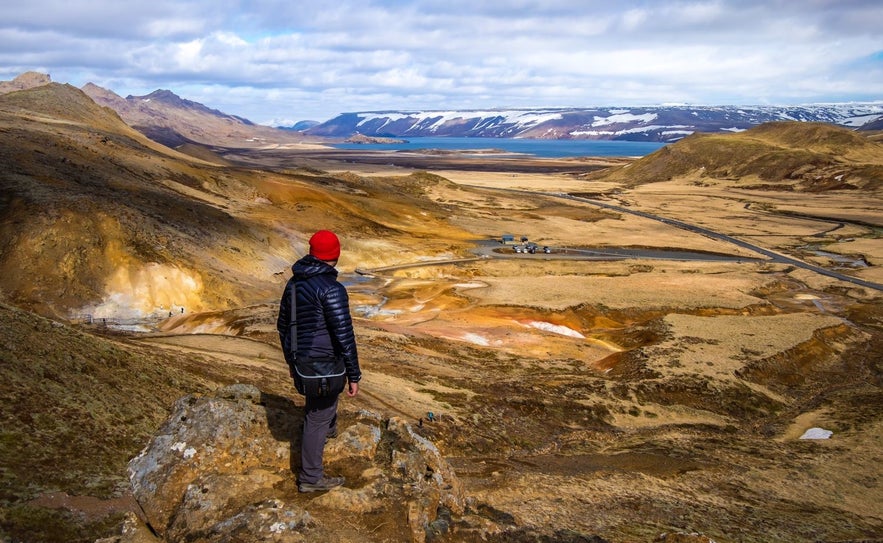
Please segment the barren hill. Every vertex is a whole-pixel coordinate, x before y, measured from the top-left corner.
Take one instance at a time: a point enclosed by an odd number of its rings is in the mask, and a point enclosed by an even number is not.
[[[201,146],[213,146],[255,148],[321,141],[321,138],[310,138],[295,132],[255,124],[249,120],[209,108],[202,104],[181,98],[169,90],[160,89],[144,96],[128,96],[124,98],[111,91],[88,82],[81,90],[99,105],[105,106],[116,112],[129,125],[155,141],[172,148],[190,144],[197,144]],[[51,84],[50,75],[36,72],[27,72],[10,81],[0,81],[0,95],[16,91],[34,89]]]
[[[621,180],[633,185],[669,180],[677,177],[690,176],[699,179],[731,179],[743,186],[762,185],[770,189],[779,190],[815,192],[836,189],[859,189],[876,190],[883,182],[883,145],[869,139],[861,133],[821,123],[779,122],[765,124],[737,134],[694,134],[624,167],[588,176],[593,179]]]
[[[323,224],[354,233],[394,229],[399,214],[413,211],[398,203],[392,209],[373,197],[370,186],[350,187],[362,184],[359,178],[259,173],[251,170],[232,171],[174,152],[151,141],[125,125],[113,111],[97,105],[82,92],[68,85],[51,84],[0,96],[0,157],[9,166],[0,174],[2,222],[0,269],[4,275],[3,290],[9,300],[44,313],[68,317],[77,314],[99,317],[144,316],[162,311],[233,307],[269,296],[278,281],[274,274],[286,272],[313,225]],[[330,210],[350,209],[350,216],[334,216]],[[430,212],[440,218],[444,213],[438,208]],[[136,297],[118,293],[139,292]]]
[[[255,124],[246,119],[224,113],[178,96],[169,90],[160,89],[144,96],[129,96],[123,98],[111,91],[90,83],[81,89],[98,103],[114,109],[130,125],[154,140],[173,148],[189,143],[230,147],[257,147],[314,141],[318,138],[306,138],[298,133]]]
[[[45,85],[51,82],[51,78],[48,74],[44,74],[37,72],[26,72],[16,77],[11,81],[0,81],[0,94],[21,90],[25,90],[33,87]]]
[[[91,100],[87,99],[83,93],[71,85],[47,82],[41,85],[35,85],[27,89],[12,92],[2,95],[4,111],[24,117],[31,115],[30,120],[64,122],[101,127],[131,134],[132,130],[111,109],[103,108]]]
[[[185,274],[201,285],[203,281],[186,270],[197,267],[193,257],[205,241],[231,237],[235,222],[212,202],[210,191],[203,192],[196,174],[204,174],[211,180],[212,168],[152,142],[123,123],[113,111],[99,106],[74,87],[52,84],[2,96],[0,102],[4,132],[0,151],[5,162],[16,166],[3,172],[3,246],[1,267],[10,279],[3,287],[8,299],[46,312],[63,315],[103,303],[107,285],[115,280],[129,282],[142,274],[152,275],[146,266],[149,262],[158,275]],[[164,294],[165,304],[187,305],[195,300],[187,293]],[[216,295],[224,296],[229,289],[218,286]]]

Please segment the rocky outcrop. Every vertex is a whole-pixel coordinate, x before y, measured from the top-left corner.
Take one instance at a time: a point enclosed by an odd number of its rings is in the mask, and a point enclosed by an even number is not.
[[[344,140],[345,143],[366,144],[393,144],[406,143],[406,140],[394,138],[382,137],[366,136],[358,133]]]
[[[342,416],[340,435],[326,445],[325,466],[333,475],[345,474],[347,486],[321,494],[299,494],[295,484],[302,418],[301,408],[286,398],[267,394],[250,385],[232,385],[205,397],[189,395],[178,400],[170,417],[142,452],[128,464],[133,493],[143,512],[142,524],[134,518],[127,519],[120,536],[105,542],[184,541],[329,541],[348,540],[347,532],[358,533],[375,525],[396,540],[421,542],[449,532],[455,519],[473,534],[495,532],[488,519],[469,520],[467,499],[458,478],[433,443],[419,435],[411,425],[398,418],[385,419],[366,411]]]
[[[51,77],[47,74],[32,71],[21,74],[10,81],[0,81],[0,94],[4,94],[15,91],[24,90],[46,85],[51,84]]]

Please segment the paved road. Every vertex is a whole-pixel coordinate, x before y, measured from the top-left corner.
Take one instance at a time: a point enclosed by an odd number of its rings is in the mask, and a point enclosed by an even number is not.
[[[476,252],[480,256],[476,258],[436,261],[425,261],[372,269],[359,269],[355,271],[359,274],[364,275],[410,267],[467,262],[490,257],[498,258],[595,259],[604,260],[634,258],[654,258],[692,260],[737,261],[750,261],[750,258],[716,255],[702,253],[608,248],[603,251],[580,249],[565,249],[556,248],[552,254],[502,254],[495,252],[499,246],[496,241],[480,244]],[[790,265],[860,286],[883,292],[883,285],[843,274],[787,256],[725,234],[692,224],[609,203],[564,193],[537,192],[514,189],[492,189],[534,196],[538,194],[558,198],[582,202],[623,213],[635,215],[730,243],[747,249],[767,257],[770,261]],[[486,191],[487,187],[475,186]]]
[[[522,259],[589,260],[659,259],[664,260],[738,262],[764,261],[763,259],[723,254],[682,250],[642,249],[615,247],[605,247],[601,249],[592,249],[565,247],[550,247],[552,253],[545,253],[540,250],[535,253],[516,253],[513,246],[501,246],[499,240],[476,240],[478,247],[472,251],[483,257]]]
[[[591,199],[579,197],[563,193],[538,193],[548,196],[582,202],[623,213],[627,213],[663,223],[692,232],[731,243],[758,253],[767,257],[774,262],[787,264],[860,286],[877,290],[883,292],[883,284],[867,281],[837,272],[787,256],[722,233],[674,219],[667,218],[617,205]],[[516,191],[528,194],[538,194],[528,191]]]
[[[502,246],[498,240],[481,239],[475,241],[477,247],[472,251],[477,257],[414,262],[369,269],[360,268],[355,270],[358,275],[370,276],[407,268],[464,263],[478,261],[490,258],[527,260],[531,259],[550,260],[601,260],[606,261],[632,259],[651,259],[697,261],[738,262],[763,261],[755,258],[687,251],[680,251],[607,247],[602,250],[558,247],[553,247],[551,253],[515,253],[513,246]]]

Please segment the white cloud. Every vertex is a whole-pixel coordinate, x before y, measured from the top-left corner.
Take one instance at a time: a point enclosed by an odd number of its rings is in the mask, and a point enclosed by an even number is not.
[[[327,119],[340,112],[364,110],[626,105],[672,102],[716,104],[785,103],[880,99],[883,95],[883,14],[877,1],[694,0],[605,2],[600,0],[494,1],[455,0],[375,1],[340,0],[331,4],[319,1],[156,0],[148,4],[115,0],[35,0],[0,5],[0,78],[9,79],[30,68],[51,73],[54,80],[80,85],[91,81],[122,94],[143,94],[165,87],[189,99],[260,122],[275,118]]]

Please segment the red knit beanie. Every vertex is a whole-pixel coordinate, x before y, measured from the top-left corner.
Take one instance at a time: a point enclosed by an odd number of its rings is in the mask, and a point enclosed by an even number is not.
[[[329,261],[338,260],[340,253],[340,243],[338,237],[332,232],[328,230],[319,230],[309,239],[310,250],[310,254],[323,261]]]

